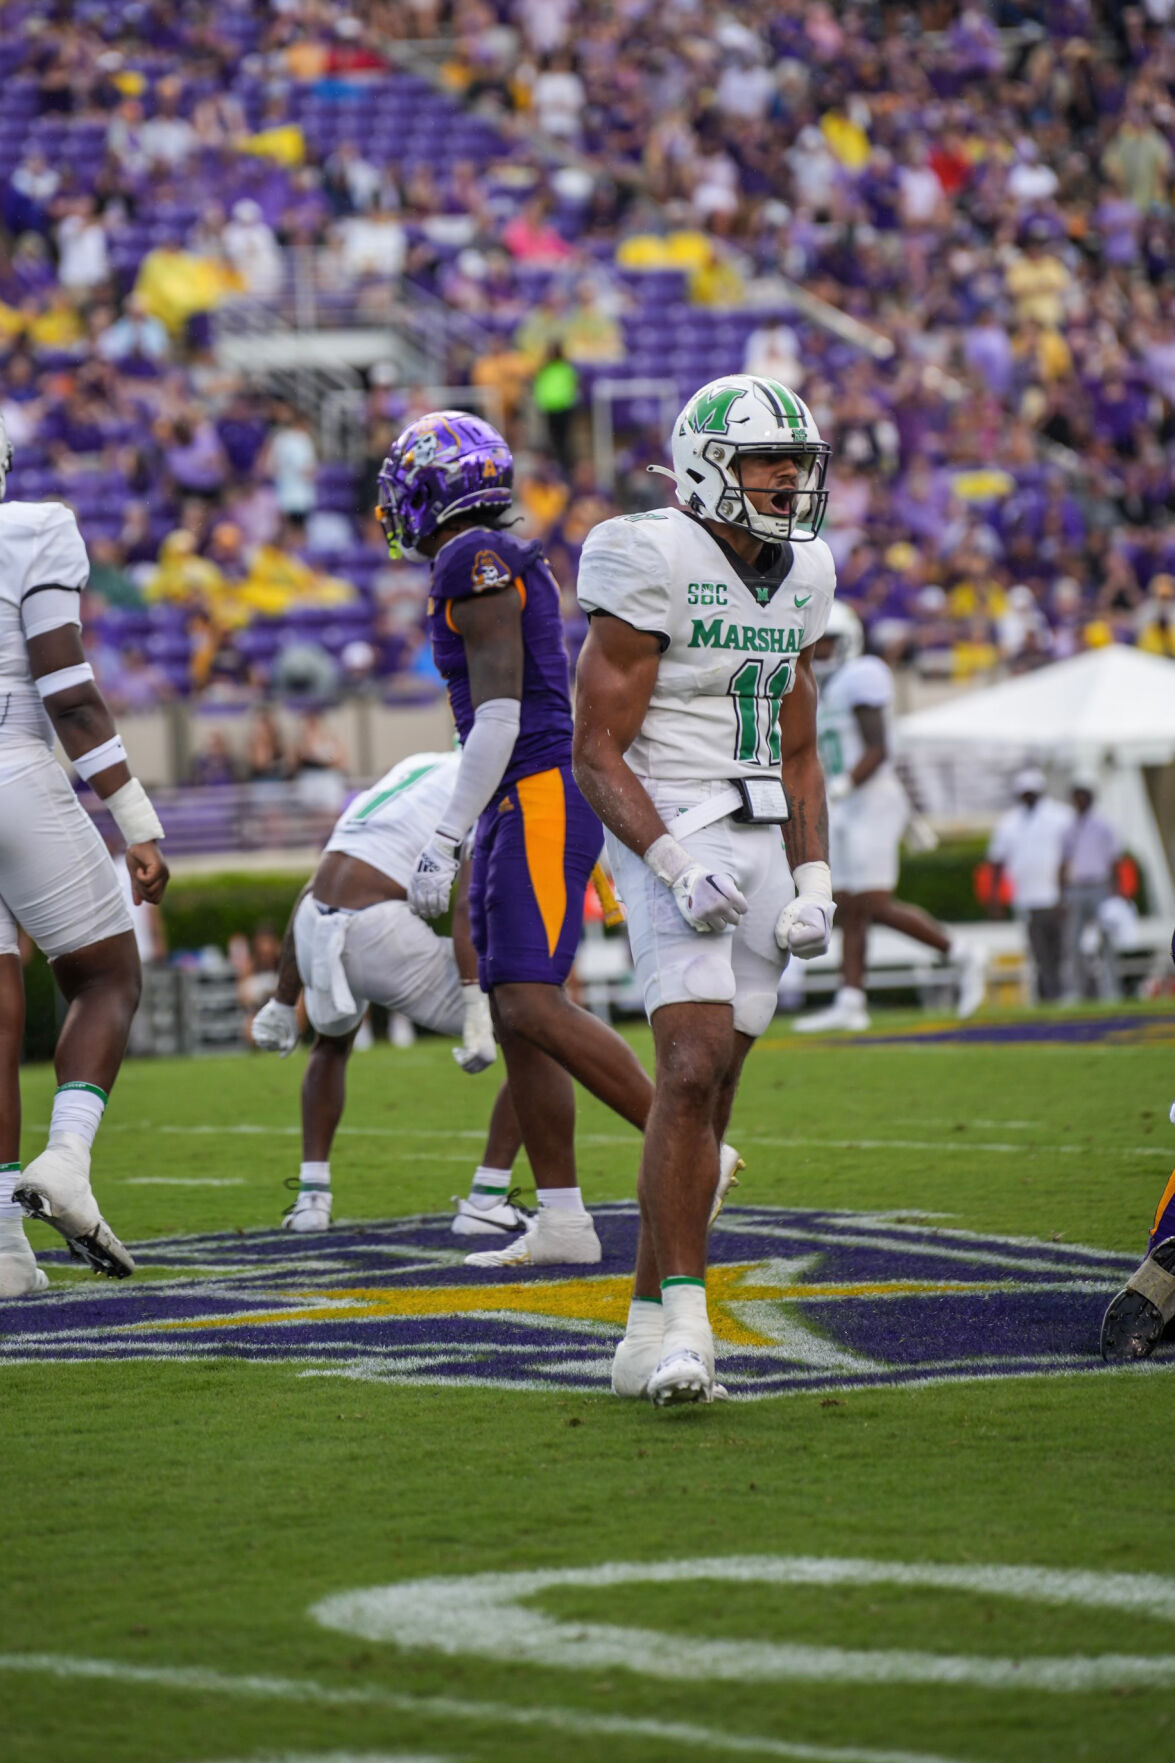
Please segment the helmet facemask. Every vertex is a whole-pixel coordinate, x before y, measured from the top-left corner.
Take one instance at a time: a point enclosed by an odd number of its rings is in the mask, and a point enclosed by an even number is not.
[[[765,542],[777,543],[812,540],[818,535],[825,516],[828,494],[824,484],[830,448],[826,443],[808,443],[801,447],[781,446],[750,448],[719,440],[705,442],[702,454],[720,473],[725,483],[716,518],[746,529]],[[750,497],[772,495],[771,491],[749,489],[743,484],[742,461],[757,457],[782,456],[795,460],[797,476],[794,488],[773,492],[782,504],[767,512],[756,507]]]

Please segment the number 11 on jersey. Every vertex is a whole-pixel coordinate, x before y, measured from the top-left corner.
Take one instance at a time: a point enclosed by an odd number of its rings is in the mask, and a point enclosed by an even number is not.
[[[740,763],[777,766],[782,758],[778,722],[781,700],[788,690],[793,666],[790,661],[781,662],[763,682],[764,662],[760,659],[746,661],[732,676],[727,690],[734,700],[736,724],[735,760]]]

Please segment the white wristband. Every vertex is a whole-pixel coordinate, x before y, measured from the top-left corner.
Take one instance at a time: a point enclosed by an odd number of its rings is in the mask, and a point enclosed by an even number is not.
[[[686,851],[669,833],[665,833],[653,842],[644,853],[643,860],[655,876],[671,889],[694,861]]]
[[[104,800],[104,806],[110,810],[128,846],[157,841],[164,837],[164,829],[142,784],[133,778]]]
[[[821,861],[813,861],[797,866],[793,872],[793,879],[798,893],[823,901],[831,902],[833,897],[830,869],[828,863]]]
[[[95,678],[92,666],[88,663],[82,663],[40,676],[35,681],[36,688],[42,700],[80,684],[91,682]]]
[[[73,759],[72,763],[79,776],[88,781],[94,776],[120,762],[125,762],[127,758],[126,750],[120,736],[116,735]]]

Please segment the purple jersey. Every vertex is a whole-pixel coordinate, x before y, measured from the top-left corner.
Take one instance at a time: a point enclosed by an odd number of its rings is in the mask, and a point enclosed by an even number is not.
[[[462,743],[473,727],[474,715],[464,640],[451,622],[450,602],[514,586],[522,598],[521,628],[524,647],[524,669],[519,734],[501,784],[502,789],[532,774],[570,765],[572,730],[568,658],[565,650],[559,588],[543,557],[540,541],[524,542],[507,532],[475,527],[447,542],[434,561],[427,624],[436,665],[446,683],[451,709]]]

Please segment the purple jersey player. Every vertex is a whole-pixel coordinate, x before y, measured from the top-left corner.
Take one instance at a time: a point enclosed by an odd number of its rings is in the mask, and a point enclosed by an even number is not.
[[[599,1262],[602,1253],[591,1217],[583,1207],[575,1171],[573,1077],[642,1131],[653,1095],[649,1080],[625,1041],[567,998],[564,990],[581,933],[585,889],[602,847],[602,828],[574,782],[571,767],[572,713],[558,587],[537,543],[524,542],[502,526],[512,498],[513,458],[503,438],[483,418],[444,410],[417,419],[395,441],[380,475],[380,513],[393,557],[427,558],[433,563],[428,625],[436,664],[445,679],[462,746],[461,764],[448,807],[419,858],[407,892],[414,912],[431,919],[447,909],[463,842],[476,824],[469,904],[481,986],[488,993],[521,1130],[539,1191],[540,1209],[522,1236],[501,1249],[469,1257],[477,1265]],[[486,1170],[470,1198],[492,1210],[495,1172]]]

